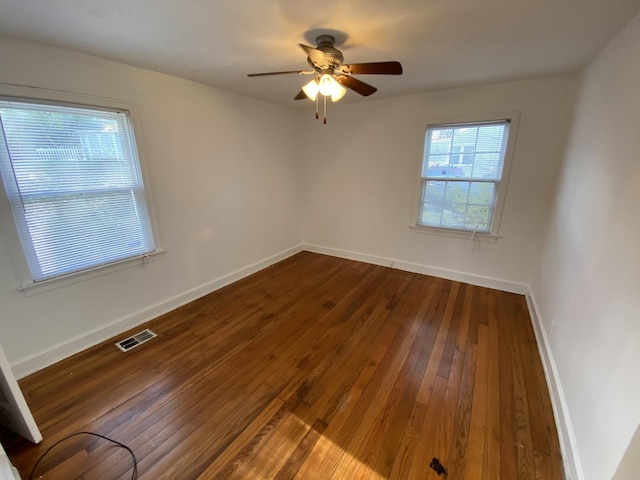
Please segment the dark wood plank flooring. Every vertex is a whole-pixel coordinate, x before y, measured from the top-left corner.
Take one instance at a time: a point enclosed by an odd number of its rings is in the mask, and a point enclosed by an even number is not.
[[[561,460],[549,396],[524,297],[484,288],[321,255],[303,252],[245,279],[191,303],[129,332],[133,334],[148,326],[159,336],[127,353],[120,352],[110,340],[23,379],[20,385],[46,440],[36,447],[4,430],[0,436],[11,459],[26,480],[37,458],[52,444],[77,431],[92,431],[125,443],[135,451],[140,479],[442,479],[428,466],[435,456],[448,471],[448,479],[562,479]],[[98,438],[81,435],[59,444],[40,464],[33,478],[102,480],[132,478],[130,454]]]

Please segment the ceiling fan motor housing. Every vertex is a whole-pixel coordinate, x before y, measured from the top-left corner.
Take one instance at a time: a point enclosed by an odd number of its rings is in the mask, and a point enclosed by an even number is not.
[[[319,67],[334,69],[339,68],[344,59],[342,52],[334,47],[335,39],[332,35],[321,35],[316,38],[317,48],[325,54],[325,65]]]

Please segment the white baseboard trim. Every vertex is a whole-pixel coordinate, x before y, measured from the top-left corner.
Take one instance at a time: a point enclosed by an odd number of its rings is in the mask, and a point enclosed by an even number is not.
[[[514,293],[526,295],[529,291],[529,286],[523,283],[515,282],[474,274],[431,266],[389,258],[372,255],[317,245],[304,243],[302,246],[303,250],[378,265],[390,267],[409,272],[422,274],[494,289]]]
[[[11,365],[14,375],[19,379],[115,336],[219,289],[259,271],[302,251],[304,247],[300,244],[295,246],[206,283],[109,323],[74,337],[44,350],[18,360]]]
[[[560,444],[565,476],[565,480],[584,480],[585,478],[580,459],[577,444],[564,393],[546,331],[533,292],[529,291],[526,297],[528,307],[549,391]]]

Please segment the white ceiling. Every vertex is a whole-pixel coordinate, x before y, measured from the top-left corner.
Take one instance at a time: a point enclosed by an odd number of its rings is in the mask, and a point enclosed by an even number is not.
[[[0,0],[0,33],[92,54],[125,63],[175,75],[282,105],[295,105],[293,98],[308,78],[295,75],[247,78],[247,73],[277,70],[307,69],[306,56],[297,43],[313,44],[318,33],[335,33],[346,63],[397,60],[404,64],[403,76],[362,75],[357,77],[379,88],[377,98],[417,92],[435,88],[577,71],[588,63],[640,10],[640,0],[328,0],[321,1],[288,0]],[[355,101],[364,98],[350,91],[343,101]]]

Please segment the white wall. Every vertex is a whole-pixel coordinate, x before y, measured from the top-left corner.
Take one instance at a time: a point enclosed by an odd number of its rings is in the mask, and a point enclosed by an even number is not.
[[[637,480],[640,469],[640,426],[636,431],[618,467],[613,480]]]
[[[329,105],[328,125],[314,121],[312,107],[298,114],[305,129],[304,144],[308,147],[304,157],[303,181],[304,223],[305,242],[320,246],[320,250],[357,258],[361,253],[371,260],[393,260],[402,267],[516,291],[526,291],[541,248],[541,232],[546,225],[573,107],[575,84],[573,77],[550,78],[468,87],[381,100],[370,99],[357,104]],[[458,118],[511,111],[520,111],[520,124],[498,242],[490,243],[417,232],[408,228],[411,221],[412,205],[427,122],[453,116]],[[492,283],[487,277],[500,280]]]
[[[532,290],[549,343],[550,353],[557,369],[560,395],[564,392],[567,414],[575,434],[575,444],[582,463],[576,470],[583,470],[585,479],[604,480],[612,477],[640,421],[640,247],[640,128],[640,55],[640,16],[637,16],[584,72],[575,118],[553,217],[550,224],[540,266],[532,284]]]
[[[241,275],[269,261],[291,252],[301,241],[295,149],[294,120],[287,109],[176,78],[72,52],[5,38],[0,38],[0,83],[22,84],[135,101],[139,128],[136,133],[144,155],[164,255],[150,266],[138,266],[28,297],[16,290],[20,282],[12,265],[5,232],[0,238],[0,341],[18,376],[123,330],[132,325],[207,292],[234,277],[233,272],[243,268]]]

